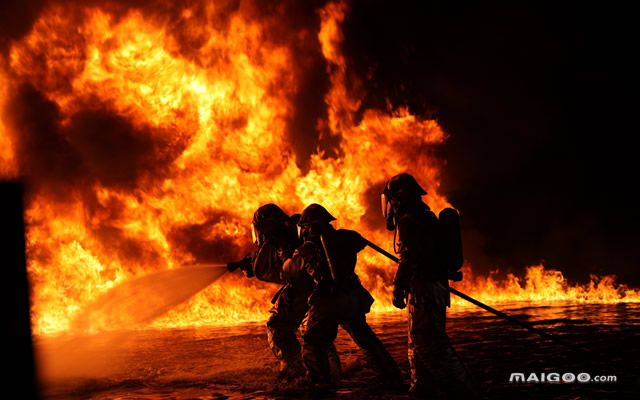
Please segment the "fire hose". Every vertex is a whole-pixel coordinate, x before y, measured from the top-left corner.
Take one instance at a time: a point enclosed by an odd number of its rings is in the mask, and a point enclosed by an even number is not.
[[[598,353],[575,345],[567,342],[555,336],[517,319],[483,303],[453,288],[449,287],[449,292],[487,311],[501,318],[511,322],[531,332],[536,334],[545,339],[579,353],[589,354],[602,360],[608,361],[604,356]],[[395,256],[368,240],[363,238],[368,246],[393,261],[399,264],[399,259]],[[244,269],[248,267],[251,262],[248,255],[244,260],[227,264],[227,270],[231,272],[237,269]],[[461,274],[460,272],[453,274],[450,278],[456,281],[461,280]]]
[[[601,358],[605,358],[602,355],[567,342],[555,336],[536,328],[531,325],[506,314],[487,305],[453,288],[449,287],[449,292],[477,306],[517,325],[539,335],[543,338],[570,349],[577,352],[584,352]],[[398,263],[399,259],[380,247],[366,239],[365,240],[368,246],[395,262]]]

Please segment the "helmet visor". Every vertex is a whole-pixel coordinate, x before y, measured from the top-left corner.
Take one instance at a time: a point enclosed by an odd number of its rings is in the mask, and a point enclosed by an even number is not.
[[[256,231],[256,229],[253,223],[251,225],[251,231],[253,243],[257,246],[259,246],[259,237]]]
[[[383,217],[386,219],[388,218],[391,210],[391,203],[386,195],[384,193],[382,194],[381,195],[381,204]]]

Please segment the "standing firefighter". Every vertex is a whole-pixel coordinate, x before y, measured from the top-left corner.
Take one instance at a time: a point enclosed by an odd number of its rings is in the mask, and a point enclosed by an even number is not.
[[[284,264],[283,273],[286,279],[299,279],[303,276],[311,276],[315,282],[315,288],[309,299],[310,308],[303,322],[303,359],[309,378],[315,383],[328,383],[331,379],[327,351],[333,345],[339,324],[348,332],[356,343],[364,352],[370,366],[384,381],[397,382],[401,379],[401,373],[396,363],[367,323],[365,314],[369,312],[373,299],[367,290],[363,288],[355,271],[357,253],[365,247],[366,242],[357,232],[348,230],[337,230],[329,223],[336,219],[328,213],[326,209],[317,204],[311,204],[304,210],[298,223],[300,237],[303,245],[296,250],[292,258]]]
[[[267,323],[267,333],[269,345],[280,364],[280,379],[291,378],[305,374],[301,356],[301,348],[296,333],[308,309],[307,300],[314,288],[313,279],[307,275],[286,282],[282,281],[282,267],[285,261],[290,258],[298,244],[296,225],[300,214],[290,217],[274,204],[267,204],[260,207],[254,214],[251,228],[253,240],[258,249],[250,253],[242,260],[226,265],[230,271],[240,268],[248,278],[254,276],[261,280],[283,285],[272,300],[273,306],[270,311],[271,315]],[[340,363],[334,345],[330,349],[334,369],[340,370]]]
[[[444,243],[443,235],[447,235],[447,229],[442,229],[441,222],[421,199],[426,192],[411,175],[404,173],[393,177],[387,182],[382,195],[383,213],[389,230],[395,230],[394,241],[394,249],[399,255],[399,265],[394,279],[393,302],[394,306],[401,309],[407,307],[405,302],[408,298],[409,345],[408,353],[411,370],[411,393],[417,396],[433,395],[438,382],[444,383],[444,390],[449,398],[469,399],[475,397],[475,387],[468,371],[452,346],[445,331],[446,307],[450,305],[448,279],[456,274],[462,260],[460,243],[454,243],[453,247],[459,246],[459,255],[450,255],[451,243]],[[441,220],[448,220],[453,211],[457,222],[457,213],[451,209],[441,212]],[[451,265],[452,258],[458,265]]]

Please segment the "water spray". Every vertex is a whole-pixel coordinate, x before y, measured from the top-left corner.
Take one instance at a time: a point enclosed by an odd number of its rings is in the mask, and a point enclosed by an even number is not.
[[[226,265],[218,264],[198,264],[179,268],[159,271],[129,280],[113,287],[87,306],[74,320],[73,326],[81,331],[88,330],[103,330],[124,329],[147,324],[193,296],[217,280],[228,270]]]

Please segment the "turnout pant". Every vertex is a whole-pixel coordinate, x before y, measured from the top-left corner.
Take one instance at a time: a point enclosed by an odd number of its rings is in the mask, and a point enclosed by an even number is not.
[[[338,326],[342,326],[345,331],[350,335],[358,346],[363,350],[369,366],[382,378],[386,380],[401,380],[401,373],[395,361],[387,351],[382,343],[366,322],[366,317],[360,304],[359,298],[356,292],[337,292],[326,298],[317,299],[311,306],[303,323],[302,331],[303,343],[303,361],[308,375],[313,382],[320,383],[330,382],[331,378],[328,354],[329,349],[334,347],[334,341],[337,335]]]
[[[446,306],[428,302],[421,302],[415,303],[410,301],[408,305],[408,322],[409,332],[408,355],[411,371],[411,390],[416,393],[425,394],[433,394],[439,383],[444,383],[443,390],[449,398],[460,399],[473,399],[476,395],[476,388],[470,374],[450,342],[445,330],[446,312]]]
[[[282,372],[287,372],[304,371],[301,352],[301,347],[296,334],[309,308],[307,301],[310,290],[299,290],[291,286],[286,286],[281,292],[270,312],[270,317],[267,322],[267,336],[269,345],[274,355],[280,362],[280,368]],[[340,361],[335,347],[332,343],[328,350],[331,363],[333,369],[336,374],[340,372]]]

